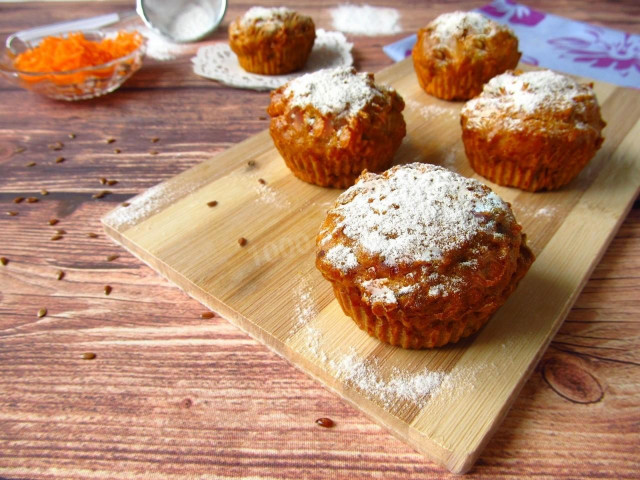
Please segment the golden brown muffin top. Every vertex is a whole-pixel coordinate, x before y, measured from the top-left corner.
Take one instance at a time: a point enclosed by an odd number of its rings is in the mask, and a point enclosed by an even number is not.
[[[372,303],[396,304],[405,296],[423,298],[419,303],[458,294],[465,289],[464,280],[473,270],[489,284],[504,273],[500,271],[517,252],[521,240],[520,229],[508,204],[482,183],[434,165],[415,163],[394,167],[380,175],[364,172],[355,185],[339,196],[333,208],[329,210],[318,236],[317,265],[326,277],[338,280],[349,277],[362,290],[364,299]]]
[[[237,35],[242,30],[249,32],[253,30],[258,31],[262,34],[275,34],[283,29],[291,28],[296,25],[302,23],[313,23],[310,17],[298,13],[288,8],[284,7],[269,8],[263,7],[251,7],[244,15],[233,22],[230,27],[230,31]]]
[[[352,67],[340,67],[333,69],[325,69],[304,75],[289,82],[283,89],[283,95],[287,98],[289,107],[299,107],[303,109],[310,105],[321,114],[326,115],[349,117],[354,116],[376,97],[384,98],[386,92],[393,90],[389,87],[375,85],[373,73],[357,73]]]
[[[472,12],[454,11],[456,12],[447,13],[440,15],[425,27],[425,31],[431,35],[437,43],[448,45],[449,44],[455,44],[459,39],[472,36],[481,37],[490,37],[500,32],[508,32],[513,34],[513,32],[509,27],[499,24],[476,12]]]
[[[509,130],[521,130],[529,126],[536,126],[540,128],[571,128],[584,129],[596,127],[602,128],[597,100],[591,86],[579,83],[569,77],[547,70],[526,72],[509,72],[496,76],[487,83],[479,96],[467,102],[460,113],[466,118],[466,128],[484,128],[496,124]]]

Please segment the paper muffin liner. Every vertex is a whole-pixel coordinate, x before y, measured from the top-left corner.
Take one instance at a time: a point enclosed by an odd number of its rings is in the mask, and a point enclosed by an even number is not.
[[[474,97],[482,91],[483,83],[481,77],[475,74],[471,69],[464,72],[456,72],[449,69],[438,72],[435,76],[422,75],[419,68],[416,71],[419,83],[425,92],[438,98],[446,100],[467,100]]]
[[[568,144],[561,145],[557,142],[537,151],[535,159],[528,158],[527,166],[522,166],[517,158],[510,158],[495,150],[482,139],[480,135],[463,132],[463,139],[466,155],[472,168],[480,175],[499,185],[519,188],[526,191],[553,190],[565,185],[572,181],[582,170],[594,155],[599,145],[594,147],[584,143]]]
[[[402,315],[400,311],[389,311],[385,316],[376,315],[368,305],[362,302],[358,289],[349,289],[334,283],[333,287],[334,293],[345,314],[352,318],[359,327],[370,335],[386,343],[408,349],[432,348],[455,342],[476,332],[488,321],[493,312],[480,312],[466,316],[461,321],[443,322],[434,322],[419,331],[415,328],[408,326],[402,320]]]
[[[294,40],[290,46],[288,45],[280,50],[273,49],[267,44],[265,49],[260,49],[250,54],[246,54],[242,53],[238,54],[238,61],[241,67],[248,72],[257,74],[268,75],[279,75],[289,73],[303,68],[311,52],[313,44],[313,39],[300,38]]]
[[[347,188],[353,185],[360,174],[365,169],[376,172],[384,170],[392,165],[393,155],[389,158],[371,157],[351,157],[347,160],[327,162],[325,158],[317,158],[305,152],[292,153],[275,142],[287,166],[295,176],[302,180],[322,187]]]

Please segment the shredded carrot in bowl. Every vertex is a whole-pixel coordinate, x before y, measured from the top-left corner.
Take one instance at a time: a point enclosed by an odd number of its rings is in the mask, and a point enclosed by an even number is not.
[[[26,75],[21,77],[26,81],[40,81],[46,78],[60,84],[80,83],[86,80],[88,76],[107,77],[113,74],[114,66],[84,71],[80,70],[105,64],[126,56],[138,49],[142,43],[142,36],[137,32],[119,31],[117,36],[104,38],[99,41],[88,40],[82,32],[70,33],[64,37],[49,36],[44,38],[38,45],[18,55],[14,60],[14,67],[21,72],[51,74],[51,75],[30,77]],[[73,73],[61,75],[57,73],[70,72]]]

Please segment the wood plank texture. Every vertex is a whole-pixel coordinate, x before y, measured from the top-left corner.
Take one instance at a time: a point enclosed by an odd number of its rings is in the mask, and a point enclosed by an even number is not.
[[[232,89],[196,76],[190,71],[190,58],[199,45],[191,45],[178,58],[165,62],[146,59],[143,68],[116,92],[93,101],[70,103],[48,101],[0,80],[0,255],[9,261],[0,268],[0,479],[260,478],[265,480],[450,478],[450,474],[297,369],[221,317],[201,318],[203,307],[133,256],[126,253],[101,232],[100,218],[127,199],[208,160],[266,128],[265,108],[268,94]],[[572,478],[637,478],[640,467],[640,384],[637,380],[640,361],[640,202],[635,203],[546,351],[466,479]],[[389,37],[351,36],[357,69],[376,72],[392,64],[380,47],[415,31],[441,12],[480,7],[486,0],[421,1],[397,0],[391,5],[400,12],[403,32]],[[95,2],[0,3],[0,41],[17,29],[131,8],[131,0]],[[575,19],[640,34],[640,5],[636,0],[575,1],[529,0],[532,7]],[[331,29],[330,11],[339,1],[300,0],[294,6],[312,16],[320,28]],[[545,228],[538,227],[534,247],[539,253],[559,235],[562,223],[550,215]],[[229,20],[255,4],[249,0],[233,0],[222,28],[209,41],[223,41]],[[615,91],[600,90],[607,115],[632,107]],[[515,212],[530,226],[546,216],[543,202]],[[299,238],[264,251],[263,261],[282,252],[298,252]],[[619,129],[606,128],[607,142],[620,143],[633,126],[626,124]],[[100,177],[118,180],[110,195],[95,200],[91,195],[103,189]],[[337,424],[332,430],[318,427],[313,420],[330,416]],[[450,151],[428,147],[423,153],[429,162]],[[38,203],[13,203],[17,196],[39,198]],[[47,148],[57,140],[66,144],[60,153]],[[49,240],[58,228],[66,232],[60,241]],[[95,360],[83,360],[83,352],[95,352]],[[224,175],[219,166],[212,166],[208,173]],[[368,4],[389,6],[390,2],[371,0]],[[283,2],[264,0],[261,4],[278,6]],[[40,308],[48,309],[44,318],[36,315]],[[58,155],[66,157],[62,164],[53,162]],[[612,218],[602,209],[609,229]],[[104,295],[105,284],[112,287],[111,295]],[[313,297],[319,305],[332,300]],[[293,340],[305,340],[301,331]],[[400,416],[415,414],[402,409]]]
[[[612,136],[607,138],[601,151],[574,183],[556,192],[531,194],[515,189],[490,185],[506,200],[512,203],[538,258],[514,295],[477,336],[448,348],[417,352],[393,348],[369,337],[342,313],[328,284],[314,268],[315,236],[325,213],[339,192],[303,183],[289,173],[266,131],[146,192],[102,219],[108,233],[141,259],[193,296],[310,374],[436,462],[459,474],[470,469],[569,311],[578,294],[637,195],[640,184],[640,93],[597,82],[595,88]],[[406,101],[407,134],[395,162],[429,161],[482,180],[468,166],[460,138],[459,117],[460,103],[442,102],[424,93],[418,84],[410,58],[379,73],[377,81],[394,86]],[[393,386],[395,376],[419,376],[423,371],[446,375],[442,386],[434,390],[429,400],[402,397]],[[380,384],[373,389],[352,371],[369,364],[369,372]],[[240,237],[249,241],[244,248],[238,244]],[[207,205],[212,199],[218,202],[214,208]]]

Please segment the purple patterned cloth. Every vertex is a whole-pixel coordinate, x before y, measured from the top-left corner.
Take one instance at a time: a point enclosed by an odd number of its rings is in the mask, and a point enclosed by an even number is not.
[[[640,35],[635,35],[612,29],[592,25],[541,12],[509,0],[496,0],[476,11],[499,22],[510,26],[518,37],[523,62],[619,85],[629,87],[640,88]],[[416,34],[383,48],[386,54],[397,62],[410,54],[416,39]]]

